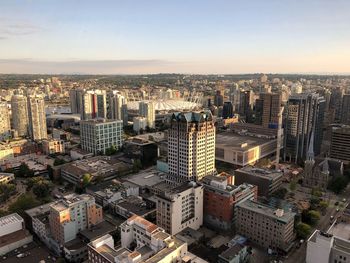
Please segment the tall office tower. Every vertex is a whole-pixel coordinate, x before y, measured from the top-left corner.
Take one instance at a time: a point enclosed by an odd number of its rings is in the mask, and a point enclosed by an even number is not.
[[[29,124],[29,134],[33,141],[34,140],[38,140],[47,139],[47,126],[46,121],[45,106],[44,97],[41,95],[29,95],[27,99],[28,108]]]
[[[221,106],[223,106],[224,100],[224,99],[223,95],[222,95],[220,90],[217,90],[215,95],[214,98],[214,105],[218,107]]]
[[[295,84],[294,82],[291,86],[291,95],[299,94],[302,93],[303,88],[301,84],[302,83],[297,82]]]
[[[127,99],[119,93],[117,91],[113,91],[108,94],[108,118],[111,119],[122,120],[122,105],[127,103]]]
[[[88,229],[97,224],[103,221],[102,208],[95,203],[95,199],[91,196],[86,194],[79,195],[75,194],[71,194],[66,196],[62,199],[54,203],[50,207],[49,222],[51,233],[54,239],[62,245],[76,238],[77,235],[81,230]]]
[[[85,91],[82,89],[71,89],[69,92],[70,101],[71,113],[76,114],[83,114],[83,95]]]
[[[312,132],[314,132],[314,151],[315,155],[320,154],[321,146],[323,138],[323,123],[326,103],[324,98],[315,93],[305,93],[291,96],[288,101],[286,108],[285,107],[286,112],[284,129],[284,159],[294,160],[296,162],[299,160],[305,160],[308,147]]]
[[[333,127],[332,130],[331,140],[330,153],[330,157],[336,159],[343,161],[345,165],[346,165],[350,164],[350,126],[345,125],[341,127]]]
[[[169,174],[172,179],[179,182],[186,181],[196,181],[201,180],[204,176],[213,174],[216,172],[215,167],[215,128],[212,115],[210,111],[204,111],[201,112],[174,113],[171,118],[171,123],[168,136],[168,152]]]
[[[345,124],[349,125],[350,123],[350,94],[345,94],[343,97],[342,101],[341,116],[341,121],[339,121],[343,124]]]
[[[128,113],[127,104],[123,104],[121,107],[122,116],[123,126],[127,126],[128,124]]]
[[[0,140],[5,140],[9,138],[10,136],[10,131],[11,129],[10,124],[9,111],[7,107],[7,103],[5,102],[0,102]]]
[[[225,102],[223,108],[222,117],[225,119],[234,117],[233,116],[233,105],[231,101],[227,101],[229,102]]]
[[[231,101],[234,105],[234,101],[237,93],[237,90],[239,90],[238,85],[237,83],[234,83],[230,86],[229,91],[229,101]]]
[[[262,93],[261,95],[260,93],[260,98],[263,102],[262,113],[262,126],[265,128],[277,128],[278,126],[278,120],[279,114],[281,110],[281,94],[273,93]]]
[[[257,125],[262,125],[262,121],[263,111],[264,102],[263,99],[259,98],[257,100],[256,98],[255,105],[255,114],[254,123]]]
[[[86,91],[82,91],[80,95],[80,90],[77,94],[77,98],[76,100],[78,106],[81,101],[80,113],[83,120],[86,120],[98,118],[106,118],[107,116],[107,95],[105,90],[90,90]],[[81,99],[80,98],[81,95]]]
[[[252,112],[253,104],[253,91],[249,90],[242,90],[240,93],[240,99],[239,114],[246,117],[246,121],[247,120],[249,119]]]
[[[28,112],[27,99],[25,96],[21,95],[13,95],[11,99],[12,119],[12,123],[13,129],[17,131],[19,137],[20,136],[26,136],[28,133]]]
[[[340,87],[338,87],[334,89],[333,88],[330,100],[330,108],[335,110],[335,120],[338,121],[341,119],[341,112],[342,106],[341,108],[342,102],[342,98],[344,94],[344,89]]]
[[[155,126],[155,106],[153,102],[149,101],[141,101],[139,104],[139,114],[141,117],[145,117],[147,120],[147,126],[150,128],[154,128]]]
[[[81,141],[81,148],[92,153],[97,154],[105,154],[107,149],[111,147],[116,147],[116,150],[120,148],[122,144],[122,120],[113,120],[97,119],[92,120],[80,121]]]

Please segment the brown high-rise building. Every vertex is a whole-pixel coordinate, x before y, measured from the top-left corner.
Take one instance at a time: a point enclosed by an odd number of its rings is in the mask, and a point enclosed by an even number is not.
[[[259,98],[263,101],[262,120],[262,126],[265,128],[278,128],[279,115],[281,108],[281,94],[275,93],[261,93]]]

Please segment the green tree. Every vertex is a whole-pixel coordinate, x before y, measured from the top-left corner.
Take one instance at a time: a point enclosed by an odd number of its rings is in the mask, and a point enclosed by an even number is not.
[[[287,194],[288,190],[284,188],[281,188],[277,190],[273,193],[272,194],[273,197],[281,199],[284,199],[286,194]]]
[[[325,210],[329,205],[327,201],[320,201],[319,205],[322,210]]]
[[[30,169],[29,169],[28,165],[24,163],[20,163],[22,164],[20,165],[18,170],[15,174],[16,177],[33,177],[34,175],[34,171]]]
[[[82,185],[84,188],[89,185],[92,179],[92,176],[89,174],[87,173],[83,175],[82,181]]]
[[[297,223],[296,230],[297,235],[299,238],[306,239],[308,237],[311,232],[311,226],[305,223],[299,223],[298,225]]]
[[[139,159],[135,159],[133,165],[133,170],[134,172],[138,172],[142,167],[142,164],[140,160]]]
[[[289,185],[289,189],[292,191],[295,191],[296,190],[297,182],[294,180],[292,180]]]
[[[343,176],[336,176],[331,179],[329,183],[328,188],[335,193],[338,194],[343,191],[346,187],[348,183],[348,181],[347,177]]]
[[[0,184],[0,201],[3,202],[7,201],[12,195],[16,194],[16,186],[12,184]]]
[[[52,185],[49,181],[45,180],[40,180],[33,185],[32,190],[35,195],[39,198],[47,198],[51,192],[53,186]]]
[[[31,195],[29,194],[23,194],[12,204],[11,204],[9,208],[9,212],[14,213],[16,213],[15,212],[23,215],[24,211],[40,205],[40,202]]]
[[[320,213],[318,211],[314,210],[310,210],[308,211],[307,211],[304,219],[305,219],[304,221],[309,224],[313,226],[317,224],[317,223],[320,218]]]
[[[66,163],[63,159],[57,158],[55,158],[53,165],[56,166],[61,165]]]
[[[115,146],[113,144],[112,146],[106,149],[105,154],[108,156],[115,155],[113,154],[117,153],[117,150]]]

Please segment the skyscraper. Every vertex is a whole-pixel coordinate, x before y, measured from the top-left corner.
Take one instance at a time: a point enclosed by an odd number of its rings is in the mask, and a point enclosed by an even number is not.
[[[259,98],[263,100],[262,117],[262,126],[265,128],[277,128],[278,124],[278,120],[279,114],[281,110],[281,95],[276,93],[261,93]]]
[[[239,114],[245,117],[247,121],[249,119],[250,119],[251,112],[253,107],[253,91],[249,90],[243,90],[241,91],[240,92],[240,101],[239,110]]]
[[[12,123],[13,129],[17,131],[19,137],[20,136],[26,136],[28,133],[28,110],[27,99],[25,96],[21,95],[13,95],[11,99],[12,119]]]
[[[126,104],[127,103],[127,99],[123,96],[115,91],[113,91],[108,94],[108,118],[111,119],[122,120],[122,105]]]
[[[231,101],[227,101],[229,102],[225,102],[223,106],[223,110],[222,117],[225,119],[234,117],[233,116],[233,105]]]
[[[349,125],[350,123],[350,94],[345,94],[343,97],[342,101],[341,116],[341,121],[339,121],[343,124],[345,124]]]
[[[139,114],[141,117],[145,117],[147,120],[147,126],[150,128],[154,128],[155,126],[155,106],[153,102],[149,101],[141,101],[139,104]]]
[[[223,95],[222,95],[220,90],[217,90],[215,95],[214,98],[214,105],[218,107],[221,106],[223,106],[224,100],[224,99]]]
[[[74,114],[83,114],[83,95],[85,91],[82,89],[73,89],[69,91],[69,92],[71,111]]]
[[[205,111],[201,112],[174,113],[171,118],[171,126],[169,130],[168,141],[168,153],[169,173],[172,180],[180,182],[185,181],[194,181],[201,180],[204,176],[213,174],[216,172],[215,167],[215,128],[212,115],[209,111]]]
[[[47,139],[47,126],[46,121],[45,106],[44,97],[41,95],[29,95],[28,98],[28,103],[29,129],[29,133],[30,137],[34,140],[38,140]]]
[[[285,130],[284,141],[284,159],[294,160],[296,162],[301,159],[305,160],[308,147],[312,132],[314,132],[314,154],[317,155],[320,153],[323,136],[323,122],[326,102],[324,98],[315,93],[305,93],[301,94],[293,95],[289,98],[286,108],[286,117],[284,126]]]
[[[335,120],[339,121],[341,118],[342,100],[344,93],[344,89],[340,87],[338,87],[333,89],[332,89],[331,93],[330,104],[330,108],[335,110]]]
[[[0,140],[4,140],[9,138],[10,134],[10,122],[9,113],[6,102],[0,102]]]

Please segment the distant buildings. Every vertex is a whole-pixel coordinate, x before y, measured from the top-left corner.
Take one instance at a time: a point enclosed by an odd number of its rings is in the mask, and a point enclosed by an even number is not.
[[[113,91],[108,94],[108,118],[110,119],[119,120],[123,120],[124,114],[122,108],[123,105],[127,105],[127,100],[124,96],[120,94],[115,91]]]
[[[345,94],[343,97],[342,101],[341,114],[341,118],[340,122],[343,124],[350,125],[350,94]]]
[[[40,140],[47,139],[47,126],[46,121],[45,106],[44,97],[40,95],[29,95],[28,98],[28,102],[29,124],[29,134],[32,140]]]
[[[214,98],[214,105],[218,107],[223,106],[224,104],[224,99],[223,95],[222,95],[220,90],[217,90],[215,95]]]
[[[157,212],[156,217],[158,226],[164,228],[169,233],[173,235],[177,234],[187,227],[190,227],[196,230],[203,224],[203,186],[200,185],[194,182],[188,182],[190,183],[185,183],[177,187],[161,191],[155,196],[156,200]]]
[[[223,111],[222,115],[223,119],[228,119],[233,117],[234,116],[233,111],[233,106],[232,102],[228,101],[229,102],[225,102],[223,106]]]
[[[260,98],[262,101],[262,106],[261,113],[262,111],[261,125],[265,128],[278,128],[279,116],[281,113],[281,94],[273,93],[262,93],[260,94]]]
[[[80,125],[81,137],[81,149],[91,152],[95,154],[105,154],[107,149],[114,147],[118,150],[122,144],[122,121],[118,120],[113,120],[97,119],[95,120],[81,121]]]
[[[323,137],[323,124],[326,100],[315,93],[305,93],[292,96],[289,99],[285,109],[286,113],[284,128],[284,159],[292,160],[296,162],[299,160],[305,160],[308,147],[312,132],[314,132],[314,153],[316,156],[320,154]]]
[[[179,182],[184,181],[197,181],[208,175],[214,174],[216,172],[215,167],[215,129],[212,115],[208,110],[203,112],[174,113],[171,118],[171,126],[169,130],[168,141],[168,154],[169,174],[172,180]]]
[[[338,159],[344,162],[344,164],[349,164],[350,162],[350,126],[342,126],[340,127],[333,127],[332,130],[331,138],[330,153],[330,157],[336,159]]]
[[[155,126],[155,106],[153,102],[151,101],[142,101],[140,102],[139,103],[139,115],[142,117],[146,118],[147,122],[147,126],[150,128],[154,128]]]
[[[18,136],[26,136],[28,133],[28,110],[27,99],[25,96],[21,95],[13,95],[11,99],[12,120],[12,125],[13,129],[17,132]]]
[[[9,111],[7,107],[7,103],[5,102],[1,102],[0,100],[0,141],[3,140],[5,140],[9,138],[11,134],[10,131],[11,130],[10,123]]]
[[[205,224],[208,226],[225,231],[234,229],[236,213],[235,208],[236,205],[248,199],[252,200],[256,200],[258,190],[257,186],[247,184],[243,184],[236,186],[228,182],[228,178],[224,175],[219,176],[208,176],[203,178],[202,182],[204,187],[203,214]]]
[[[251,241],[265,248],[269,248],[273,250],[278,250],[289,251],[293,245],[292,241],[295,239],[294,228],[294,220],[295,214],[291,212],[286,212],[281,209],[275,209],[254,201],[248,200],[236,205],[237,218],[236,219],[236,228],[238,233],[246,237]]]
[[[261,196],[270,197],[273,192],[277,190],[281,186],[282,182],[283,173],[280,171],[273,170],[260,168],[256,168],[251,166],[247,166],[240,169],[234,170],[235,180],[235,185],[240,185],[246,183],[258,186],[258,195]]]
[[[140,133],[140,131],[145,131],[147,126],[148,126],[147,123],[147,119],[144,117],[134,117],[133,120],[133,129],[136,133]]]

